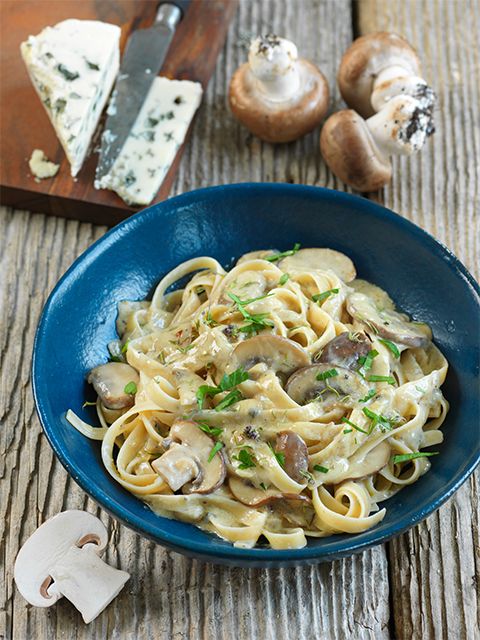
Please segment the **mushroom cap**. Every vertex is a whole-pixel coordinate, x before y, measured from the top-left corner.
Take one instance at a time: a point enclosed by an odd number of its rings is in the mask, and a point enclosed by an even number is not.
[[[389,158],[383,155],[376,144],[363,118],[355,110],[342,110],[330,116],[323,126],[320,139],[320,145],[322,156],[333,173],[344,182],[360,192],[376,191],[391,180],[392,170]]]
[[[366,118],[374,114],[374,110],[371,104],[371,96],[375,79],[382,70],[391,66],[401,66],[411,75],[419,76],[421,72],[418,55],[411,45],[403,38],[395,33],[383,32],[377,32],[360,37],[355,40],[345,53],[341,61],[337,78],[341,94],[347,105],[358,112],[362,117]]]
[[[289,375],[295,370],[310,364],[310,357],[306,351],[297,343],[287,338],[273,334],[254,336],[253,337],[238,343],[232,353],[231,368],[236,369],[240,368],[247,370],[259,363],[265,363],[268,367],[276,372]]]
[[[318,379],[319,375],[324,374],[333,368],[330,364],[321,363],[308,366],[298,370],[289,377],[285,387],[286,393],[301,406],[313,401],[318,401],[324,403],[328,406],[338,404],[345,406],[349,406],[368,392],[369,386],[357,373],[338,365],[334,367],[336,375],[322,379]]]
[[[286,473],[295,481],[300,484],[305,482],[305,474],[308,470],[308,452],[307,447],[303,439],[295,432],[286,430],[277,433],[275,449],[277,453],[284,453],[284,468]]]
[[[276,102],[269,100],[267,95],[258,89],[258,82],[252,72],[248,63],[241,65],[234,74],[230,83],[229,92],[229,103],[234,116],[255,135],[265,141],[275,143],[290,142],[305,135],[314,129],[324,117],[328,109],[329,95],[329,90],[326,78],[314,64],[305,59],[301,58],[296,62],[300,77],[300,90],[294,97],[281,102]]]
[[[104,525],[98,518],[87,512],[78,510],[69,510],[58,514],[45,522],[29,537],[20,550],[15,561],[14,572],[14,578],[18,588],[22,595],[30,604],[40,607],[49,607],[62,597],[61,593],[54,592],[50,595],[47,590],[52,581],[50,571],[61,557],[66,554],[72,546],[82,546],[88,542],[92,542],[97,544],[96,554],[101,555],[108,542],[108,534]]]
[[[133,406],[135,399],[134,394],[130,394],[125,392],[126,385],[131,382],[138,384],[140,378],[138,372],[132,367],[125,363],[113,362],[109,362],[98,366],[91,370],[86,381],[93,385],[103,404],[109,409],[120,409]]]
[[[355,371],[358,369],[358,358],[367,356],[372,346],[370,341],[366,335],[362,331],[355,334],[347,331],[340,334],[327,343],[321,352],[319,357],[313,358],[316,362],[329,364],[346,368]]]

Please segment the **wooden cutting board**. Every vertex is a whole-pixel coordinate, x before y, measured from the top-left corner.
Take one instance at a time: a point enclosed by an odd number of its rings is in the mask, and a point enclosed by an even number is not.
[[[98,155],[92,151],[75,181],[71,176],[69,164],[46,113],[30,81],[19,50],[20,43],[31,34],[38,34],[43,28],[68,18],[95,19],[116,24],[122,27],[122,50],[132,30],[152,25],[159,2],[151,0],[11,0],[0,0],[1,44],[0,76],[1,81],[0,130],[0,203],[18,208],[103,224],[112,225],[137,210],[128,206],[113,192],[94,189],[93,182]],[[201,82],[205,89],[213,72],[218,54],[224,43],[228,26],[236,10],[238,0],[193,0],[178,28],[161,72],[164,76]],[[50,160],[61,165],[55,178],[36,182],[30,172],[28,162],[34,148],[42,149]],[[182,153],[182,146],[154,202],[160,201],[168,196]]]

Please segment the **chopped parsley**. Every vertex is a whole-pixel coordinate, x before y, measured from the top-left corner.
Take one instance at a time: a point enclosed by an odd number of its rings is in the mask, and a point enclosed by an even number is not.
[[[373,430],[377,424],[382,432],[392,430],[392,425],[390,421],[385,417],[372,411],[365,406],[362,410],[365,416],[371,420],[371,425],[369,431],[369,435]]]
[[[386,382],[391,385],[395,385],[396,383],[395,378],[391,376],[375,375],[371,375],[366,378],[370,382]]]
[[[135,382],[131,381],[125,385],[124,390],[125,393],[131,395],[135,395],[137,392],[137,386]]]
[[[329,378],[335,377],[338,376],[338,371],[334,368],[319,373],[316,377],[316,380],[321,381],[323,381]]]
[[[368,435],[368,432],[351,421],[344,417],[342,417],[341,422],[347,424],[356,430],[363,433]]]
[[[237,456],[232,456],[232,459],[237,460],[239,464],[238,468],[243,470],[244,469],[255,467],[256,465],[251,454],[246,448],[241,448]]]
[[[203,320],[204,324],[205,324],[210,327],[214,327],[218,325],[219,323],[215,320],[213,318],[211,314],[211,313],[210,309],[204,316]]]
[[[331,295],[338,294],[339,290],[338,288],[334,288],[312,296],[312,300],[315,302],[322,302],[329,298]]]
[[[276,459],[279,465],[280,465],[283,469],[285,465],[285,454],[280,452],[275,451],[275,450],[271,444],[272,443],[268,443],[268,445]]]
[[[358,358],[358,362],[360,366],[359,371],[362,375],[372,367],[374,358],[378,356],[378,352],[375,350],[370,350],[366,356],[362,356]]]
[[[391,458],[394,464],[412,460],[417,458],[434,456],[439,454],[439,452],[414,452],[416,453],[402,454],[396,455]]]
[[[329,469],[328,468],[318,464],[315,464],[313,468],[316,471],[323,473],[328,473]]]
[[[121,352],[122,354],[126,353],[128,349],[129,344],[129,340],[127,340],[123,346],[122,345]]]
[[[264,259],[270,262],[275,262],[285,257],[291,256],[298,252],[301,246],[300,243],[295,243],[293,249],[292,249],[267,256]]]
[[[354,430],[350,429],[344,429],[343,434],[347,434],[352,432]]]
[[[242,393],[237,389],[227,394],[227,395],[219,404],[215,406],[215,411],[219,412],[237,402],[243,399]]]
[[[312,484],[316,483],[315,482],[315,480],[312,474],[307,470],[300,470],[299,472],[307,481],[307,483]]]
[[[376,394],[376,390],[374,389],[370,389],[368,393],[362,398],[358,401],[361,403],[365,403],[367,402]]]
[[[211,462],[215,456],[223,447],[223,443],[219,441],[217,441],[214,445],[211,450],[208,458],[208,462]]]
[[[232,293],[228,293],[228,296],[233,300],[236,305],[238,310],[247,322],[247,323],[238,329],[240,331],[249,334],[255,333],[268,327],[273,327],[274,325],[273,321],[269,319],[267,313],[255,314],[251,314],[243,307],[257,301],[271,296],[273,294],[268,294],[254,298],[242,300]]]
[[[279,285],[282,286],[288,281],[290,277],[288,273],[284,273],[281,277],[279,281]]]
[[[223,428],[219,427],[213,427],[208,424],[205,422],[196,422],[197,426],[205,433],[214,437],[218,437],[222,434],[223,430]]]
[[[400,352],[396,344],[395,345],[392,341],[385,339],[381,339],[379,338],[378,340],[391,351],[395,358],[400,358]]]

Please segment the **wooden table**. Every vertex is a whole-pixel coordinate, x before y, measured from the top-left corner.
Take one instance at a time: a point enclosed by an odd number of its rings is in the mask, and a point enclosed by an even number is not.
[[[66,474],[43,436],[35,412],[30,385],[30,361],[35,328],[46,296],[74,258],[105,232],[105,228],[26,212],[2,209],[0,218],[1,312],[0,451],[0,527],[3,567],[0,636],[17,640],[53,638],[216,639],[324,640],[349,638],[400,639],[478,638],[480,611],[477,588],[479,557],[478,479],[472,477],[445,506],[420,525],[390,543],[341,561],[310,567],[275,570],[229,569],[189,560],[144,540],[103,513]],[[213,184],[254,180],[303,183],[344,189],[326,168],[318,152],[318,131],[297,143],[276,148],[250,137],[229,115],[226,96],[230,74],[246,57],[246,44],[252,35],[273,30],[298,42],[301,54],[321,65],[333,89],[332,109],[341,107],[335,76],[341,55],[355,36],[377,29],[397,30],[417,47],[425,65],[426,76],[438,91],[437,132],[420,156],[396,162],[392,184],[373,197],[423,227],[451,249],[478,278],[479,261],[480,155],[480,8],[478,0],[363,0],[353,4],[346,0],[242,0],[181,165],[173,194]],[[108,526],[112,537],[107,561],[131,572],[132,578],[115,602],[87,628],[66,599],[48,610],[28,607],[12,583],[13,562],[20,545],[46,518],[71,507],[97,513]]]

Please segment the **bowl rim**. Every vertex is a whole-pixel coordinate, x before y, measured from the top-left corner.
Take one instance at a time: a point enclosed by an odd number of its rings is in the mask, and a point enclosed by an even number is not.
[[[200,541],[184,538],[165,530],[160,532],[137,515],[131,515],[129,511],[90,481],[87,473],[73,464],[63,449],[50,422],[55,422],[54,416],[50,416],[44,394],[38,353],[47,328],[50,311],[80,265],[87,267],[102,253],[115,243],[117,238],[144,224],[157,215],[158,210],[177,208],[194,203],[205,195],[247,190],[252,191],[258,190],[317,195],[326,199],[333,198],[358,210],[367,210],[370,215],[389,219],[412,234],[421,242],[427,242],[432,250],[466,281],[477,299],[477,305],[480,310],[480,287],[472,275],[450,249],[416,224],[374,201],[352,194],[322,187],[286,183],[247,182],[201,188],[178,195],[150,206],[120,222],[89,246],[72,264],[56,283],[43,307],[34,339],[31,370],[33,397],[43,431],[57,458],[76,483],[102,508],[129,528],[161,545],[181,553],[210,561],[235,565],[264,566],[286,566],[308,562],[313,563],[327,561],[360,552],[396,537],[422,521],[445,503],[469,477],[480,463],[480,443],[474,456],[455,481],[450,481],[442,495],[424,507],[415,511],[407,521],[403,518],[391,524],[383,533],[378,533],[374,527],[364,533],[360,541],[357,536],[331,543],[328,552],[322,552],[322,546],[307,546],[300,549],[282,550],[263,548],[246,549],[212,544],[210,540]]]

